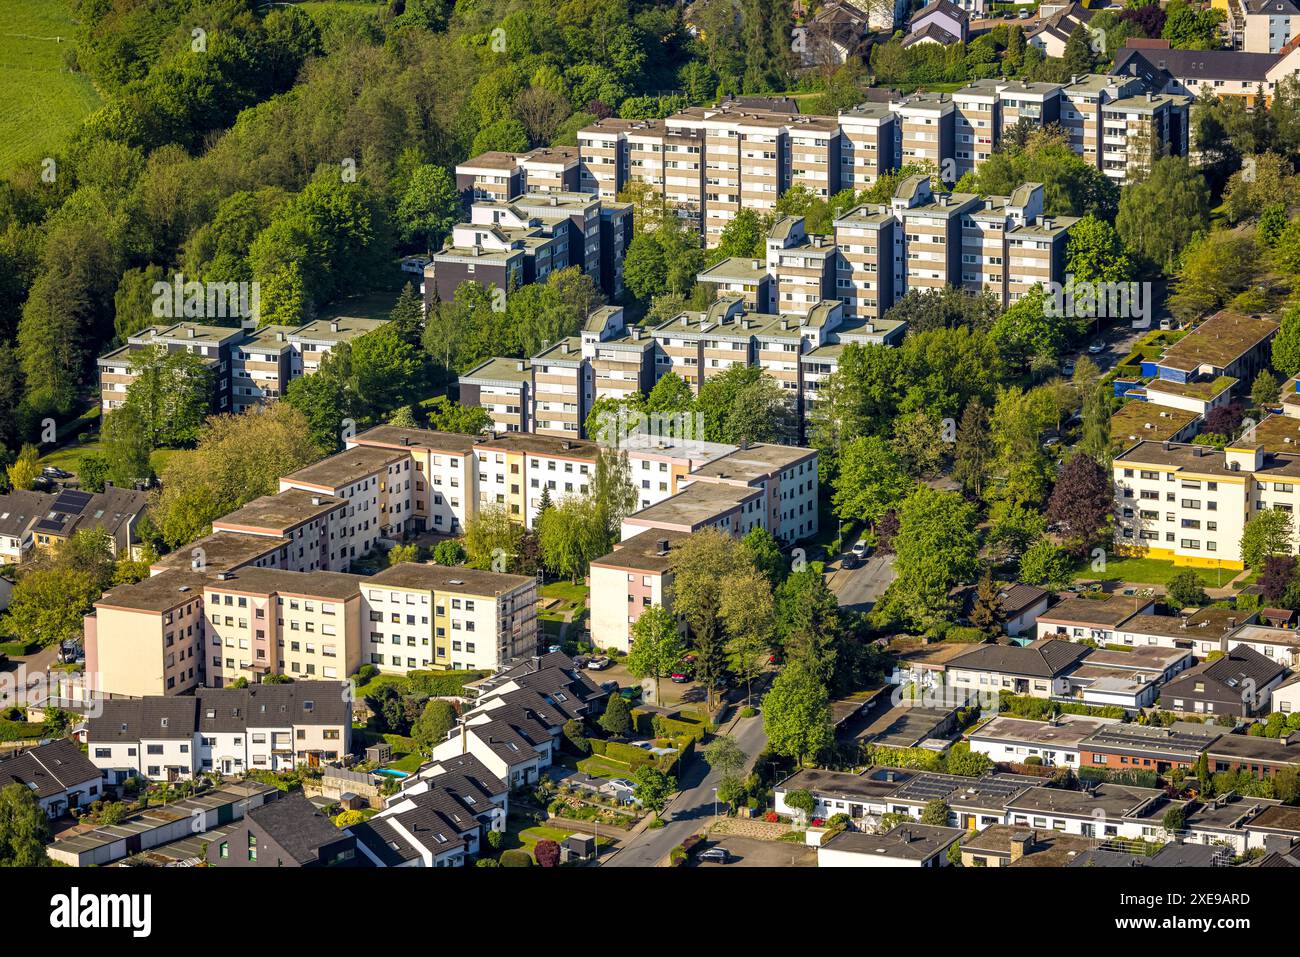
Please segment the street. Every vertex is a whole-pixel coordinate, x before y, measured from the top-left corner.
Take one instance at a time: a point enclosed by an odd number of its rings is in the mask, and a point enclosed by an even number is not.
[[[828,585],[837,598],[841,607],[856,612],[865,612],[870,610],[896,576],[890,555],[873,555],[864,561],[862,565],[854,569],[838,569],[831,574]]]
[[[665,827],[644,830],[602,865],[606,867],[655,867],[676,846],[693,833],[701,832],[709,823],[715,812],[714,788],[720,783],[721,775],[708,767],[703,758],[696,756],[689,764],[682,776],[680,783],[682,790],[676,799],[664,813]],[[767,742],[760,714],[737,722],[730,734],[737,744],[748,756],[750,769]]]

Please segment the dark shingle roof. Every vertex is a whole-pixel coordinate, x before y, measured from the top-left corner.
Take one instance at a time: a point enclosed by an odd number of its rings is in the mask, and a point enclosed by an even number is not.
[[[317,809],[299,792],[294,792],[247,811],[247,816],[261,828],[300,865],[318,861],[321,848],[347,837],[322,812]]]
[[[1001,645],[982,645],[952,660],[948,667],[1024,675],[1035,677],[1054,677],[1079,661],[1089,650],[1086,646],[1072,642],[1054,639],[1046,639],[1027,646]]]
[[[39,799],[59,794],[76,785],[100,778],[101,772],[81,751],[74,741],[61,739],[0,761],[0,787],[15,783],[30,787]]]
[[[1208,688],[1211,684],[1216,686],[1219,693],[1237,696],[1250,689],[1261,690],[1286,671],[1285,667],[1274,660],[1255,651],[1247,645],[1236,645],[1225,655],[1216,660],[1203,662],[1181,673],[1166,685],[1162,694],[1166,696],[1190,695],[1200,693],[1192,690],[1196,682],[1204,681]]]

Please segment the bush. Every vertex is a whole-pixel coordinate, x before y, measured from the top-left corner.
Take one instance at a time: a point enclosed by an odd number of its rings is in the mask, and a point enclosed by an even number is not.
[[[500,865],[496,860],[489,858],[481,858],[476,861],[476,867],[499,867]]]
[[[980,643],[985,641],[988,636],[978,628],[963,626],[957,626],[949,629],[946,634],[946,640],[954,642],[975,643]]]
[[[558,866],[561,852],[560,845],[553,840],[545,839],[536,844],[534,850],[534,856],[538,864],[544,868],[552,868]]]
[[[378,667],[373,664],[368,663],[361,666],[358,670],[356,674],[357,683],[363,685],[368,683],[380,674]]]
[[[499,831],[488,831],[486,838],[487,842],[490,848],[494,850],[499,850],[503,842],[503,833]]]
[[[530,867],[534,864],[532,857],[525,851],[518,849],[512,849],[502,853],[500,857],[500,866],[505,867]]]

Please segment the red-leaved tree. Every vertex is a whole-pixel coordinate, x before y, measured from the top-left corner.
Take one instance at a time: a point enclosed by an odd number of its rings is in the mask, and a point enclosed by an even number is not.
[[[1052,494],[1047,513],[1048,521],[1060,525],[1065,546],[1074,554],[1080,556],[1086,555],[1090,547],[1106,538],[1114,500],[1110,478],[1094,457],[1078,451],[1066,464]]]

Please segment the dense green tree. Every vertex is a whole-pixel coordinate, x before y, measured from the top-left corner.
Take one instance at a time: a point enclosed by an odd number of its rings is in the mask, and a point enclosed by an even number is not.
[[[0,867],[35,867],[49,864],[44,848],[49,834],[49,818],[39,804],[35,793],[23,783],[12,783],[0,789]]]
[[[763,720],[769,748],[775,753],[796,759],[800,767],[832,744],[834,737],[829,700],[826,690],[812,671],[802,664],[790,663],[778,675],[764,699]]]
[[[654,678],[655,684],[655,703],[660,704],[662,700],[659,690],[662,677],[670,675],[685,653],[685,644],[675,617],[661,605],[653,605],[643,609],[630,629],[631,644],[625,663],[629,673],[636,679]]]
[[[1144,261],[1161,270],[1170,269],[1198,231],[1205,229],[1209,223],[1210,199],[1204,177],[1182,157],[1165,157],[1156,161],[1149,174],[1123,190],[1115,223],[1119,235],[1125,245]]]
[[[897,506],[909,493],[914,483],[904,466],[884,439],[874,436],[863,436],[850,441],[840,450],[838,474],[834,478],[832,501],[837,516],[842,520],[853,519],[874,523],[888,510]]]
[[[923,629],[942,619],[952,608],[950,592],[954,585],[972,579],[977,568],[978,541],[975,533],[976,517],[973,509],[960,495],[921,485],[899,507],[899,530],[893,541],[897,578],[890,586],[874,613],[883,618],[903,621]]]
[[[425,755],[431,753],[436,746],[445,739],[450,731],[456,726],[457,716],[455,708],[449,701],[433,698],[426,703],[419,717],[411,726],[411,736]]]

